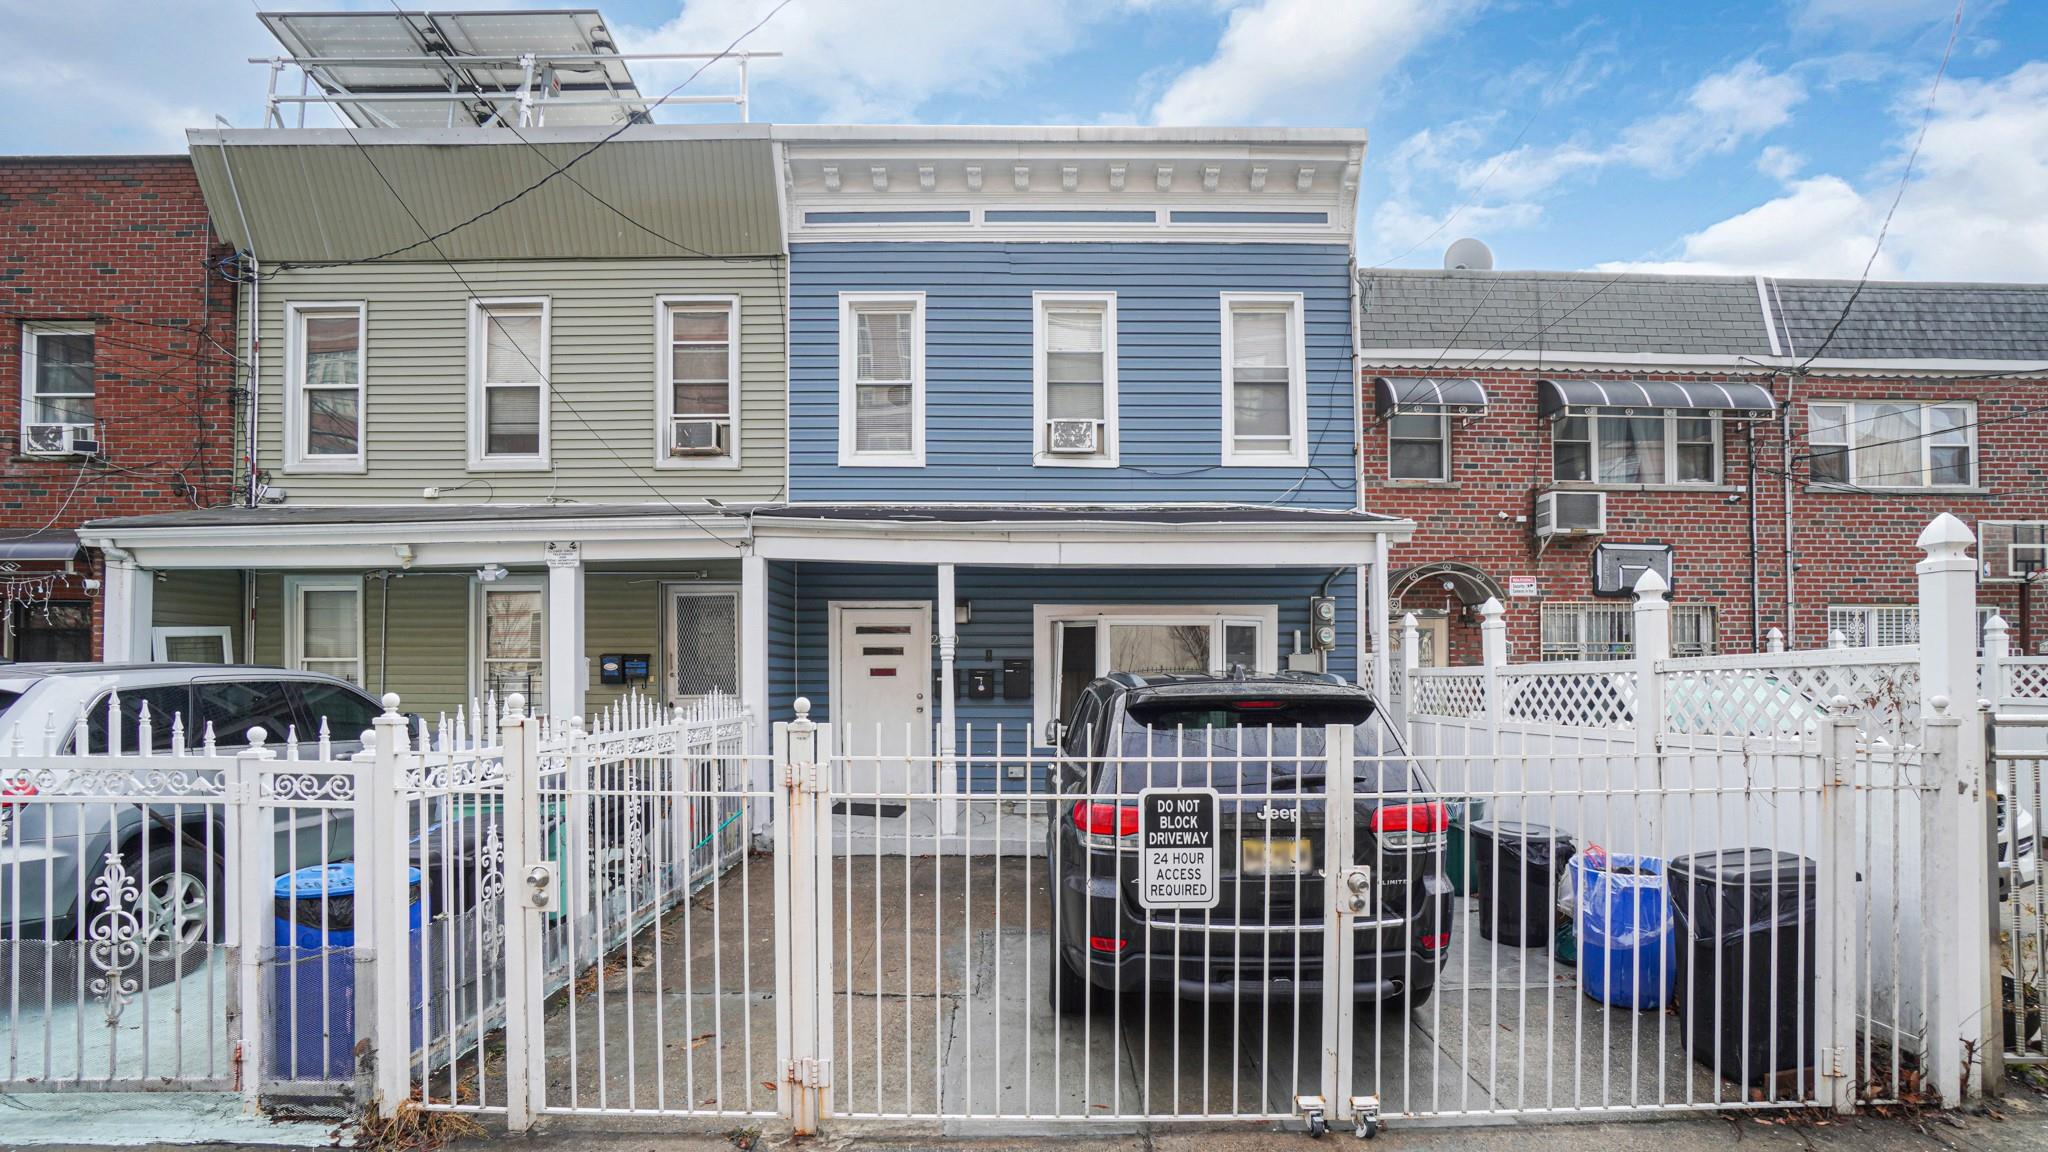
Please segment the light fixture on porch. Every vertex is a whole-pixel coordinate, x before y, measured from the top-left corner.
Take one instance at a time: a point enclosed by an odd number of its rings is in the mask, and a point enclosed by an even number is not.
[[[505,578],[509,574],[507,569],[501,565],[493,563],[480,568],[476,572],[476,578],[483,583],[494,583]]]
[[[954,611],[956,625],[971,623],[971,601],[965,600],[957,600]]]
[[[411,545],[402,543],[394,545],[394,553],[402,569],[409,569],[414,561],[414,551]]]

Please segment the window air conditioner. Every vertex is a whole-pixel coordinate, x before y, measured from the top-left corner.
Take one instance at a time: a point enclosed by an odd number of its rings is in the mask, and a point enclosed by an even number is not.
[[[1605,530],[1605,492],[1553,490],[1537,494],[1533,524],[1534,535],[1540,540],[1556,537],[1572,537],[1602,535]]]
[[[674,423],[674,440],[671,454],[679,456],[717,456],[728,454],[731,423],[727,418],[678,418]]]
[[[47,423],[26,425],[24,436],[24,447],[27,452],[37,454],[98,456],[101,449],[92,425]]]
[[[1049,452],[1056,454],[1091,454],[1097,452],[1101,421],[1089,419],[1052,419],[1047,422],[1047,447]]]

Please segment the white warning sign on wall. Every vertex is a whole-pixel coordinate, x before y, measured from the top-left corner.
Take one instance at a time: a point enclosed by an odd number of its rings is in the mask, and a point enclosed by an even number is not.
[[[1213,909],[1220,901],[1219,857],[1220,853],[1219,800],[1215,789],[1146,789],[1139,794],[1140,828],[1140,904],[1149,909]]]

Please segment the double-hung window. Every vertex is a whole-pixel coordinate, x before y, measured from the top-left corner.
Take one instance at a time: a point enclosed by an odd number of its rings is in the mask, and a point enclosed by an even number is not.
[[[529,469],[549,467],[549,302],[545,299],[473,300],[471,307],[470,467],[482,469]]]
[[[1850,402],[1819,401],[1808,405],[1811,481],[1871,487],[1968,487],[1976,482],[1975,405],[1965,402],[1924,402],[1901,400]]]
[[[1116,300],[1113,294],[1038,293],[1034,295],[1034,460],[1039,465],[1114,466],[1118,461]]]
[[[1306,465],[1306,397],[1302,297],[1298,294],[1228,293],[1222,294],[1222,463],[1226,465],[1264,466]]]
[[[1449,479],[1449,417],[1439,410],[1391,414],[1387,421],[1389,444],[1389,478],[1399,480],[1445,481]]]
[[[1552,427],[1554,480],[1617,485],[1718,484],[1721,473],[1721,423],[1717,414],[1692,411],[1647,411],[1638,409],[1602,408],[1588,412],[1577,410],[1556,420]]]
[[[739,370],[737,331],[738,301],[729,297],[665,297],[658,301],[658,403],[662,430],[656,466],[729,468],[738,466]]]
[[[362,590],[360,580],[345,578],[298,577],[287,580],[287,662],[293,668],[330,674],[360,684],[363,678]]]
[[[22,327],[22,451],[34,455],[58,455],[70,453],[72,440],[95,439],[95,394],[94,331],[90,325],[30,323]]]
[[[344,303],[293,303],[287,306],[286,411],[288,431],[286,462],[288,471],[362,471],[365,464],[365,306],[358,302]]]
[[[847,465],[918,466],[924,465],[925,355],[924,294],[841,294],[840,387],[840,462]]]

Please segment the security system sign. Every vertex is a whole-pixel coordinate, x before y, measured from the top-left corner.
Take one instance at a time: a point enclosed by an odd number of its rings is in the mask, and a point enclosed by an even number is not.
[[[1213,789],[1146,789],[1139,794],[1140,828],[1140,904],[1148,909],[1213,909],[1220,901],[1219,856],[1220,847],[1218,793]]]

